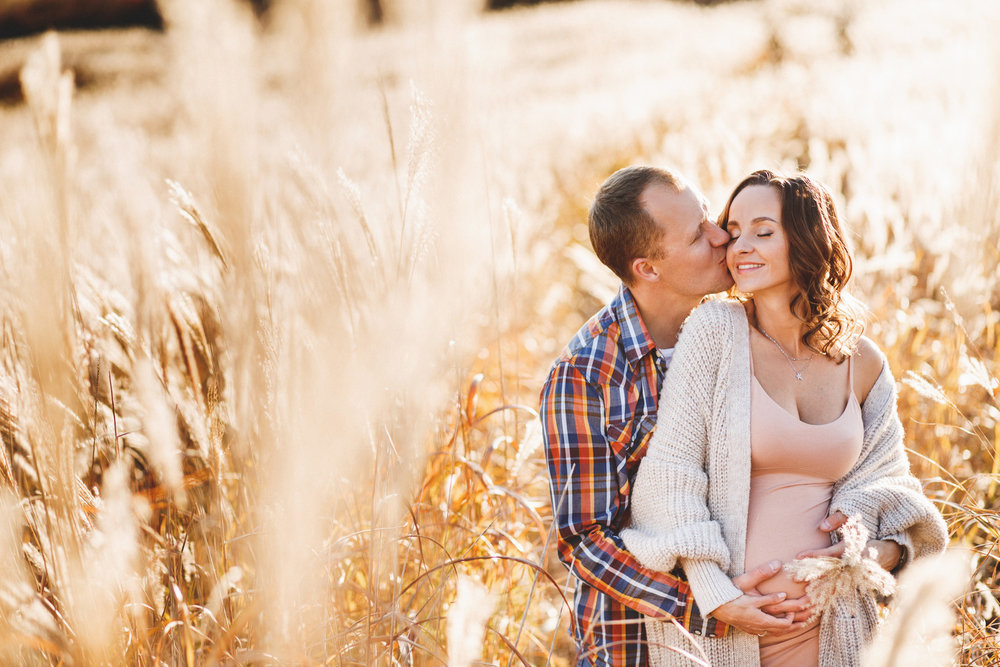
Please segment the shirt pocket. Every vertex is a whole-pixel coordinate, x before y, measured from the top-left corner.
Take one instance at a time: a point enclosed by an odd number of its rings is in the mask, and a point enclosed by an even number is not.
[[[635,402],[634,393],[631,386],[626,385],[607,385],[604,389],[605,422],[607,430],[608,443],[619,463],[627,459],[632,439],[632,425]]]
[[[647,442],[656,422],[656,409],[640,386],[641,382],[630,385],[610,385],[605,388],[605,419],[609,444],[617,457],[625,461],[644,455]]]
[[[613,455],[618,481],[620,500],[623,507],[629,507],[631,488],[641,459],[645,454],[648,442],[655,426],[656,418],[655,407],[651,412],[643,399],[643,393],[636,385],[630,386],[610,386],[605,389],[608,444]]]

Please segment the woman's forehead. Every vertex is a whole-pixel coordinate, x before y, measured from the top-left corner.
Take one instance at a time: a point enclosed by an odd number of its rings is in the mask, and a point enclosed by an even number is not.
[[[777,189],[767,185],[753,185],[745,188],[734,198],[730,211],[729,219],[734,222],[742,222],[747,223],[759,217],[766,217],[776,221],[780,221],[781,207],[781,199]]]

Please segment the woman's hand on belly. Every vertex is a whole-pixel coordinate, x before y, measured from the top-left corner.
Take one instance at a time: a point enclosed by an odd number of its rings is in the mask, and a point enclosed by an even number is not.
[[[890,572],[898,565],[902,555],[902,548],[898,543],[887,540],[869,540],[866,545],[864,555],[873,557],[884,570]],[[847,545],[843,540],[829,547],[822,549],[805,551],[798,554],[797,559],[820,557],[825,557],[841,558]]]

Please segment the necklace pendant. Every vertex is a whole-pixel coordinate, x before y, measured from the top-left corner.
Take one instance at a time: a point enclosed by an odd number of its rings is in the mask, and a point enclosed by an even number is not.
[[[797,372],[796,375],[796,379],[800,381],[804,380],[803,379],[802,374]]]

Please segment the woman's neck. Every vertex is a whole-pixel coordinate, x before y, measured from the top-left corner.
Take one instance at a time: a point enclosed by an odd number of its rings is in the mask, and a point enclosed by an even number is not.
[[[803,322],[793,314],[790,307],[791,299],[788,295],[769,294],[755,294],[752,299],[753,307],[753,321],[757,329],[765,333],[783,349],[786,354],[793,357],[805,355],[812,351],[803,343],[802,337],[805,332]]]

